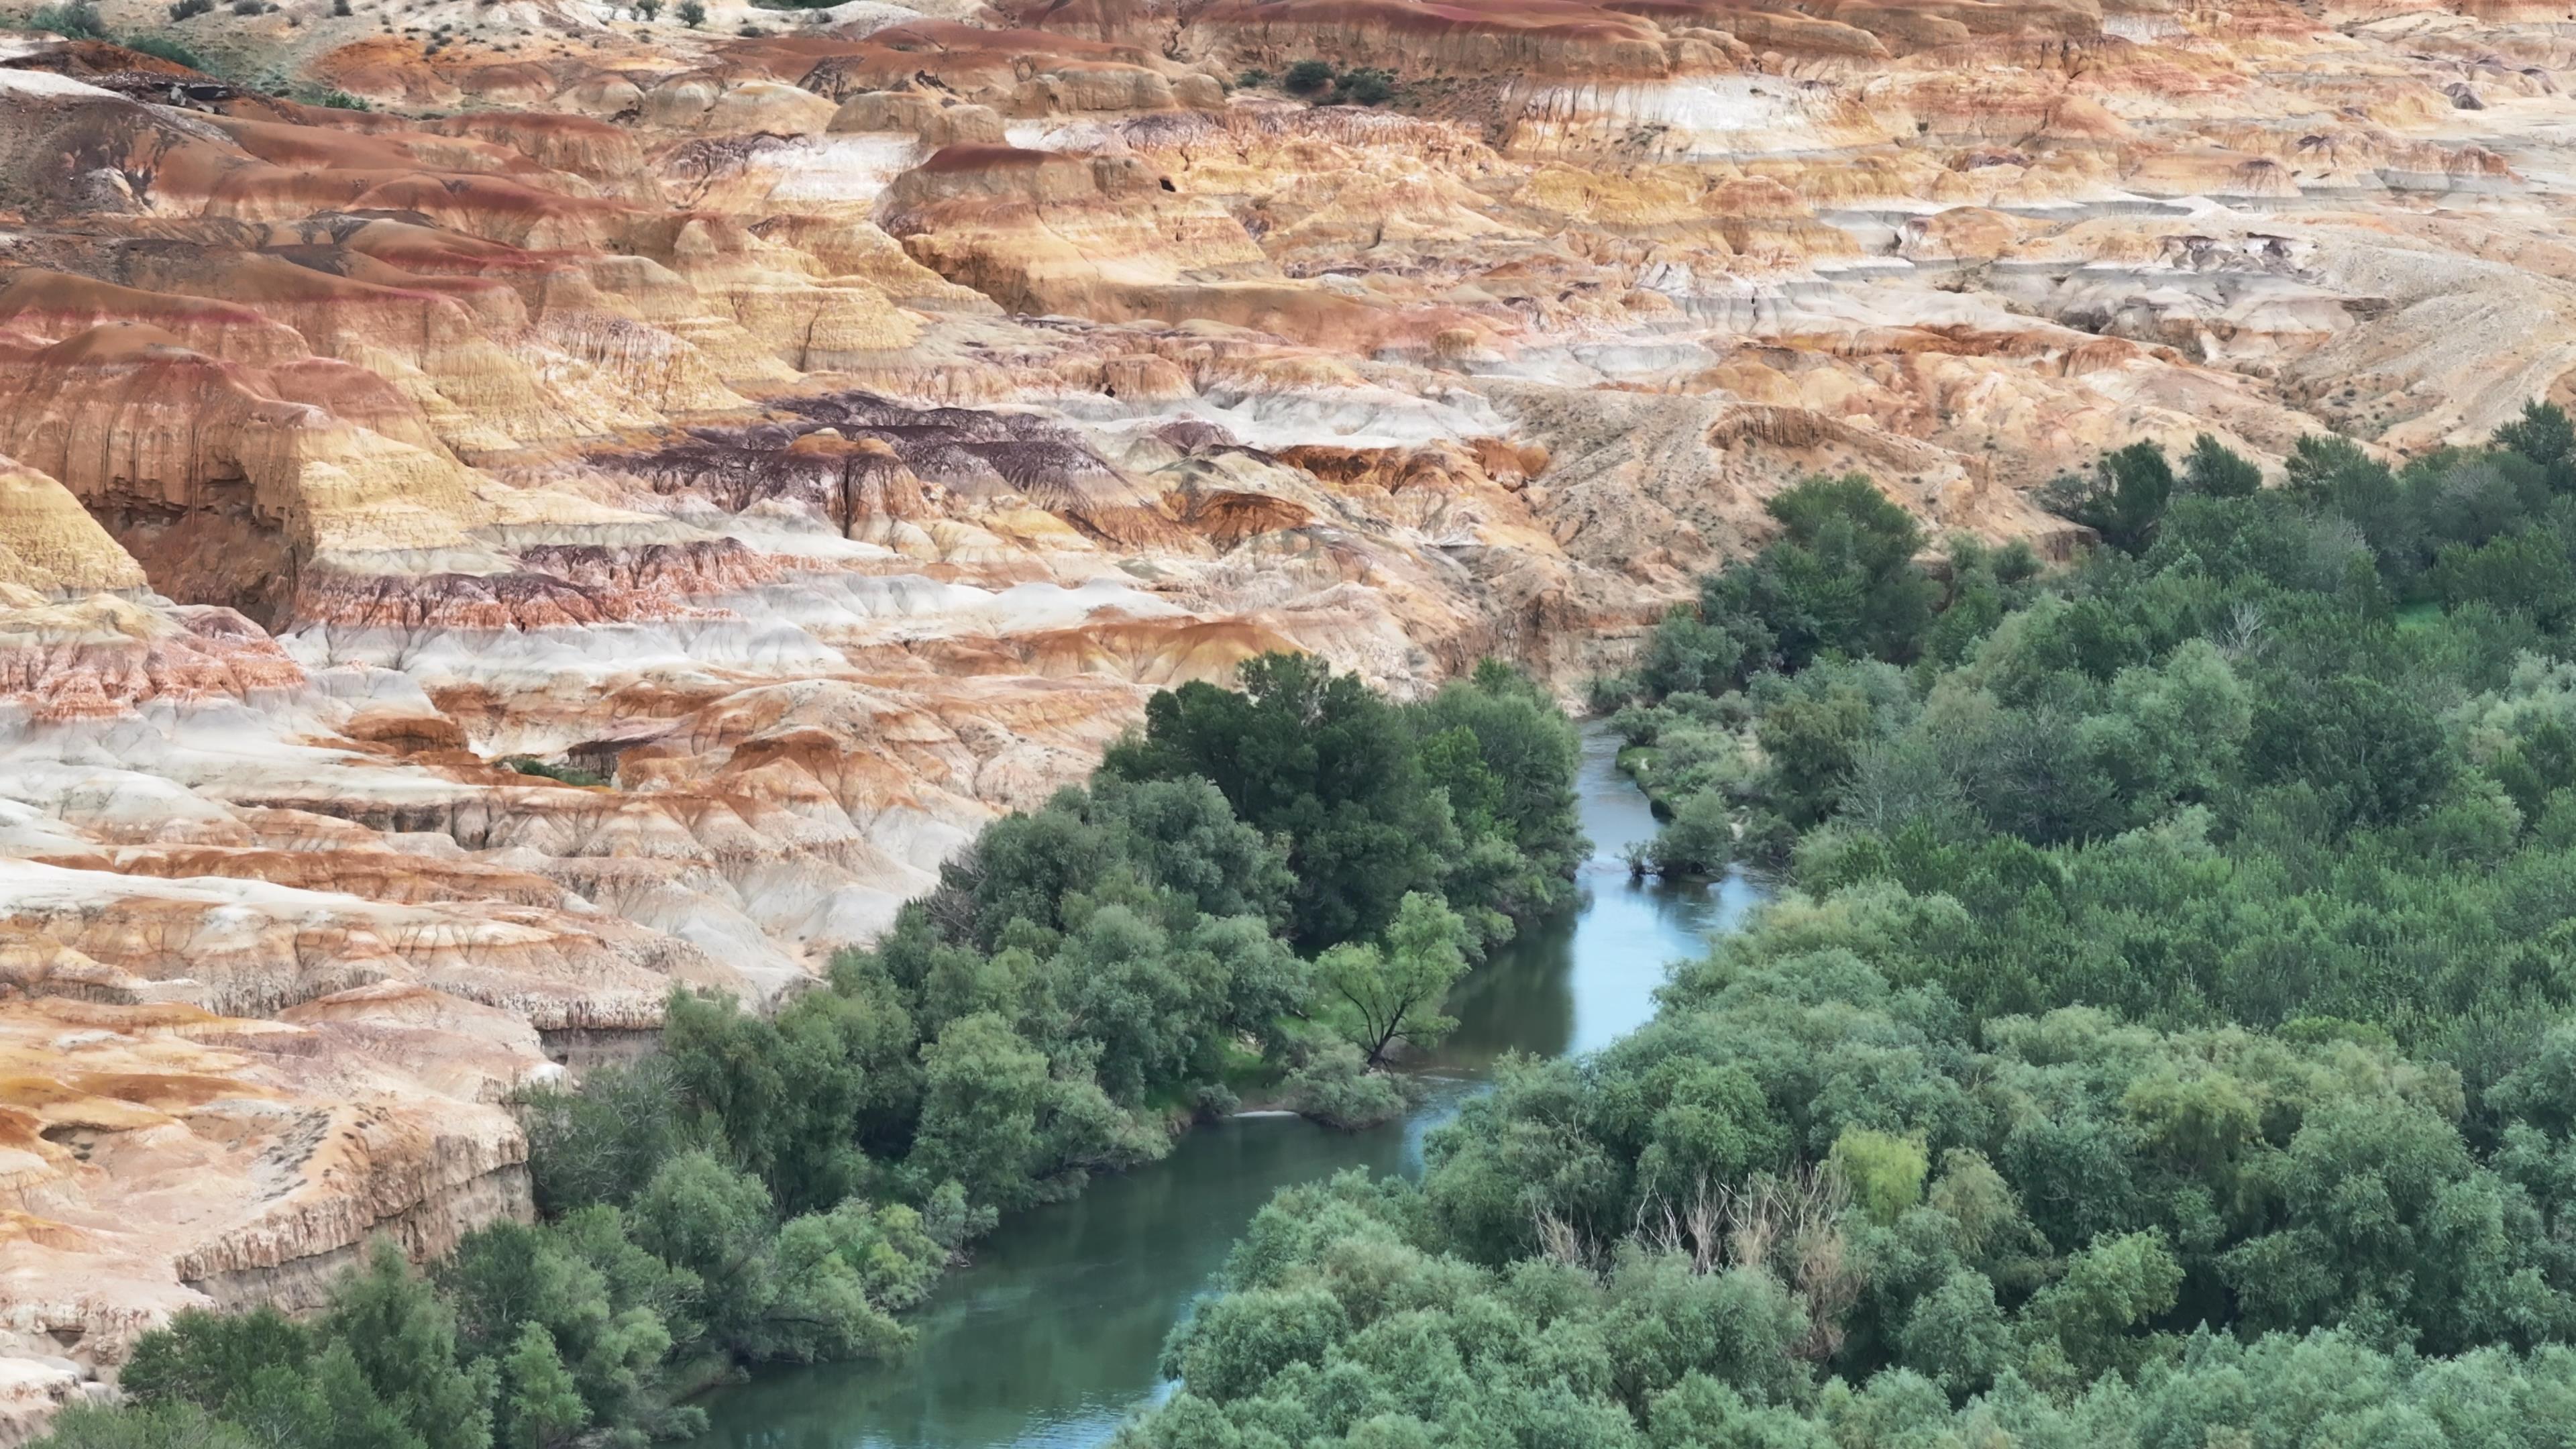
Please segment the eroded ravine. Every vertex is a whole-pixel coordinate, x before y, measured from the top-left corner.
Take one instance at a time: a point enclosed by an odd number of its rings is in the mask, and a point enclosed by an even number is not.
[[[1158,1350],[1173,1323],[1207,1284],[1245,1225],[1276,1189],[1354,1166],[1383,1171],[1418,1167],[1422,1136],[1480,1086],[1504,1052],[1559,1054],[1594,1051],[1647,1020],[1670,961],[1698,951],[1705,933],[1730,927],[1758,895],[1747,880],[1664,887],[1630,880],[1620,852],[1656,829],[1644,797],[1615,767],[1616,737],[1597,724],[1586,728],[1577,789],[1582,824],[1594,847],[1575,909],[1528,930],[1461,986],[1449,1005],[1462,1024],[1422,1074],[1430,1089],[1410,1118],[1369,1132],[1342,1135],[1294,1118],[1246,1117],[1191,1132],[1163,1162],[1098,1182],[1078,1200],[1008,1221],[912,1320],[919,1338],[908,1357],[884,1364],[827,1365],[762,1373],[706,1402],[714,1426],[696,1449],[1072,1449],[1104,1442],[1127,1411],[1156,1391]]]

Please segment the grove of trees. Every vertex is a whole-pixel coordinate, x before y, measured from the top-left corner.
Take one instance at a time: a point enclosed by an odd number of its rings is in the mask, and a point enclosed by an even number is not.
[[[1953,540],[1930,568],[1914,525],[1861,479],[1811,481],[1774,501],[1779,540],[1706,581],[1698,604],[1658,628],[1633,679],[1605,682],[1637,772],[1671,814],[1643,868],[1688,872],[1743,861],[1776,875],[1778,900],[1672,977],[1652,1025],[1585,1061],[1517,1061],[1430,1142],[1420,1183],[1353,1174],[1279,1195],[1166,1352],[1182,1389],[1123,1433],[1124,1449],[2060,1446],[2544,1445],[2576,1433],[2576,428],[2537,404],[2493,443],[2390,465],[2339,439],[2302,443],[2278,486],[2206,438],[2177,464],[2151,446],[2124,448],[2046,497],[2096,541],[2074,566],[2045,576],[2027,551]]]

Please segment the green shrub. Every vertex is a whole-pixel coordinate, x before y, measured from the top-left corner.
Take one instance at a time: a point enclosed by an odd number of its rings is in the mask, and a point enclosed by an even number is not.
[[[535,756],[508,756],[498,762],[502,767],[520,774],[553,780],[565,784],[584,787],[601,787],[614,783],[610,777],[575,767],[547,762]],[[336,91],[326,93],[313,103],[351,109],[366,109],[365,104]]]
[[[1315,1051],[1306,1064],[1291,1073],[1283,1083],[1286,1102],[1300,1114],[1347,1132],[1380,1125],[1402,1114],[1409,1102],[1402,1080],[1388,1074],[1369,1072],[1359,1049],[1345,1042],[1333,1042]]]
[[[1302,95],[1320,92],[1334,81],[1337,73],[1332,65],[1321,60],[1307,59],[1292,63],[1284,73],[1283,83],[1290,92]]]
[[[53,33],[68,39],[108,39],[104,22],[96,6],[87,0],[70,0],[70,3],[47,5],[35,11],[27,22],[31,29]]]
[[[1344,103],[1374,106],[1385,103],[1394,95],[1395,79],[1391,71],[1373,68],[1359,68],[1341,74],[1336,85],[1335,100]]]
[[[1674,876],[1704,876],[1722,873],[1736,856],[1734,811],[1729,801],[1715,789],[1701,789],[1682,798],[1675,806],[1672,817],[1647,848],[1647,856],[1657,873]]]
[[[165,35],[147,34],[128,37],[123,43],[129,50],[163,59],[201,72],[207,69],[206,63],[191,49],[175,39]]]
[[[1849,1128],[1836,1139],[1827,1160],[1849,1191],[1853,1204],[1881,1225],[1891,1225],[1921,1199],[1929,1161],[1923,1142],[1865,1128]]]

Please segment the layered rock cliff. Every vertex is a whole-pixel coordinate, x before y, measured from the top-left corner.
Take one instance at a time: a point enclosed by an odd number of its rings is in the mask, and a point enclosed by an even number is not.
[[[654,1026],[674,984],[768,1002],[877,929],[982,822],[1080,776],[1153,690],[1278,647],[1317,650],[1399,692],[1499,654],[1571,691],[1764,526],[1762,499],[1811,470],[1864,470],[1936,531],[2070,542],[2029,490],[2113,443],[2208,433],[2267,460],[2320,428],[2403,454],[2478,434],[2576,376],[2566,100],[2576,22],[2512,0],[2179,4],[2169,0],[1520,0],[1474,7],[1407,0],[865,0],[795,12],[713,3],[698,26],[567,0],[295,0],[174,20],[158,2],[99,0],[99,31],[178,40],[193,66],[99,39],[0,34],[0,1055],[0,1418],[23,1425],[114,1366],[139,1330],[186,1303],[303,1302],[370,1232],[433,1254],[473,1221],[524,1210],[523,1143],[498,1101],[560,1058]]]

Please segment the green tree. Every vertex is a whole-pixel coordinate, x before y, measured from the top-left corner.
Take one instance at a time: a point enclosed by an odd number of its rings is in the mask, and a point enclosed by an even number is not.
[[[1650,632],[1640,660],[1640,682],[1656,697],[1684,693],[1718,694],[1736,685],[1768,660],[1774,637],[1754,619],[1730,619],[1724,623],[1705,620],[1696,606],[1677,606]]]
[[[926,1181],[959,1181],[971,1201],[1007,1208],[1023,1205],[1036,1195],[1028,1176],[1041,1150],[1037,1119],[1045,1100],[1048,1071],[1045,1058],[1015,1034],[1001,1017],[984,1013],[950,1022],[937,1040],[921,1048],[926,1080],[919,1135],[907,1164]]]
[[[1332,1042],[1316,1050],[1309,1061],[1290,1074],[1283,1084],[1292,1107],[1303,1115],[1344,1131],[1381,1125],[1401,1114],[1408,1102],[1399,1084],[1387,1074],[1369,1072],[1359,1049],[1345,1042]]]
[[[1948,1274],[1934,1291],[1912,1307],[1899,1339],[1903,1364],[1923,1373],[1956,1398],[1984,1392],[2015,1357],[2011,1329],[1995,1298],[1993,1283],[1983,1274],[1963,1267]]]
[[[2133,556],[2143,554],[2155,539],[2157,530],[2177,483],[2161,446],[2144,440],[2104,455],[2090,476],[2059,478],[2041,495],[2041,503],[2051,511],[2095,531],[2105,544]],[[2213,477],[2228,487],[2242,480],[2238,474],[2223,469]],[[2201,456],[2196,443],[2194,461]]]
[[[1217,917],[1251,917],[1272,926],[1283,924],[1293,883],[1284,850],[1255,827],[1237,819],[1225,796],[1204,779],[1173,779],[1126,785],[1114,780],[1096,781],[1091,798],[1118,833],[1120,850],[1139,865],[1150,882],[1182,893],[1204,914]]]
[[[2576,463],[2576,426],[2558,405],[2539,400],[2527,401],[2518,419],[2499,428],[2493,438],[2497,446],[2511,450],[2553,472],[2553,477],[2564,476],[2556,472]],[[2566,483],[2557,483],[2563,491]]]
[[[1722,872],[1736,855],[1736,812],[1725,796],[1715,789],[1702,789],[1682,798],[1673,808],[1672,816],[1646,849],[1654,870],[1667,875],[1708,875]]]
[[[1335,90],[1335,99],[1341,103],[1371,106],[1382,104],[1393,96],[1395,83],[1393,74],[1387,70],[1375,68],[1356,68],[1342,74],[1338,79]]]
[[[1725,570],[1703,585],[1702,614],[1741,633],[1768,634],[1778,667],[1794,672],[1827,652],[1901,662],[1912,660],[1931,625],[1939,588],[1912,562],[1924,543],[1914,519],[1861,474],[1811,478],[1770,499],[1765,510],[1782,523],[1784,533],[1746,568]]]
[[[1819,692],[1795,690],[1764,711],[1756,732],[1769,770],[1768,790],[1776,809],[1794,825],[1811,825],[1830,812],[1844,780],[1850,775],[1865,744],[1878,733],[1870,699],[1857,688],[1837,683]]]
[[[1695,1370],[1652,1400],[1648,1416],[1651,1449],[1704,1449],[1708,1446],[1724,1446],[1728,1449],[1830,1449],[1835,1441],[1824,1428],[1785,1406],[1751,1404],[1735,1389]]]
[[[2314,790],[2336,826],[2387,825],[2407,819],[2430,804],[2448,784],[2453,762],[2440,725],[2421,699],[2362,675],[2343,674],[2268,693],[2253,712],[2246,764],[2257,781],[2298,783]]]
[[[417,1449],[421,1443],[372,1392],[345,1345],[333,1345],[318,1362],[297,1369],[270,1366],[233,1385],[224,1400],[223,1421],[262,1443],[320,1449],[347,1443],[359,1432],[372,1437],[359,1442]]]
[[[543,1327],[573,1377],[591,1419],[606,1426],[631,1428],[660,1422],[660,1367],[675,1341],[661,1310],[672,1305],[663,1294],[620,1289],[585,1250],[604,1248],[598,1222],[585,1222],[573,1230],[501,1221],[469,1233],[435,1273],[434,1282],[457,1310],[461,1351],[471,1356],[503,1359],[529,1323]],[[616,1240],[615,1258],[633,1254],[620,1225],[607,1227]]]
[[[2259,467],[2223,446],[2211,434],[2203,433],[2196,436],[2192,447],[2185,456],[2181,487],[2185,492],[2213,498],[2238,498],[2251,496],[2260,489],[2262,479]]]
[[[2159,1233],[2142,1232],[2102,1238],[2068,1260],[2065,1276],[2036,1294],[2023,1313],[2024,1330],[2044,1354],[2033,1369],[2042,1378],[2050,1377],[2059,1364],[2079,1382],[2135,1366],[2145,1345],[2136,1332],[2173,1305],[2183,1274]]]
[[[768,1183],[781,1204],[791,1211],[827,1206],[858,1189],[869,1170],[859,1137],[887,1129],[910,1108],[913,1026],[906,1011],[881,995],[836,989],[802,993],[770,1019],[742,1011],[730,997],[697,997],[676,989],[665,1010],[664,1047],[672,1076],[692,1100],[712,1111],[734,1153]]]
[[[561,1360],[552,1337],[541,1323],[527,1321],[500,1366],[504,1398],[503,1441],[536,1449],[560,1442],[588,1421],[588,1411],[571,1375]]]
[[[1133,781],[1204,778],[1216,784],[1240,819],[1267,835],[1287,837],[1294,885],[1288,935],[1304,951],[1377,935],[1393,920],[1397,904],[1409,891],[1438,890],[1457,834],[1444,801],[1425,781],[1415,739],[1396,710],[1353,675],[1335,675],[1326,663],[1303,655],[1273,654],[1247,661],[1240,667],[1240,693],[1194,682],[1148,700],[1145,736],[1114,746],[1103,763],[1109,773]]]
[[[120,1376],[121,1387],[135,1402],[146,1405],[190,1404],[208,1410],[219,1410],[232,1390],[272,1366],[299,1374],[314,1351],[308,1330],[271,1307],[261,1306],[235,1315],[189,1308],[176,1313],[165,1327],[145,1333],[138,1340]]]
[[[597,1203],[624,1204],[651,1178],[665,1160],[695,1144],[696,1135],[677,1111],[683,1088],[671,1075],[671,1062],[657,1055],[628,1066],[606,1065],[586,1073],[579,1089],[540,1086],[520,1094],[520,1117],[530,1139],[530,1175],[539,1210],[555,1216]]]
[[[692,1275],[707,1331],[720,1343],[738,1352],[757,1346],[762,1340],[762,1321],[775,1297],[772,1250],[776,1230],[774,1202],[757,1176],[729,1168],[707,1152],[695,1151],[670,1159],[637,1197],[630,1213],[634,1243],[665,1262]]]
[[[347,1348],[369,1388],[427,1449],[485,1449],[490,1444],[494,1377],[487,1361],[460,1362],[454,1312],[406,1262],[399,1247],[381,1235],[371,1241],[362,1264],[337,1284],[319,1330],[325,1340]]]
[[[1437,1044],[1457,1023],[1438,1011],[1450,988],[1468,968],[1462,947],[1467,938],[1465,924],[1433,895],[1416,892],[1405,896],[1383,944],[1349,944],[1333,947],[1317,960],[1317,972],[1329,1011],[1345,1038],[1361,1050],[1370,1066],[1379,1065],[1398,1042],[1423,1050]]]
[[[1463,682],[1454,680],[1409,712],[1426,743],[1425,767],[1432,784],[1449,792],[1452,809],[1464,829],[1472,816],[1478,831],[1500,833],[1547,872],[1562,873],[1579,860],[1586,848],[1576,816],[1572,783],[1581,749],[1575,727],[1532,680],[1496,660],[1486,658]],[[1428,747],[1434,738],[1449,742],[1435,762]]]
[[[1892,1224],[1921,1198],[1929,1163],[1924,1143],[1865,1128],[1845,1129],[1835,1140],[1829,1159],[1832,1167],[1848,1187],[1855,1205],[1881,1225]]]

